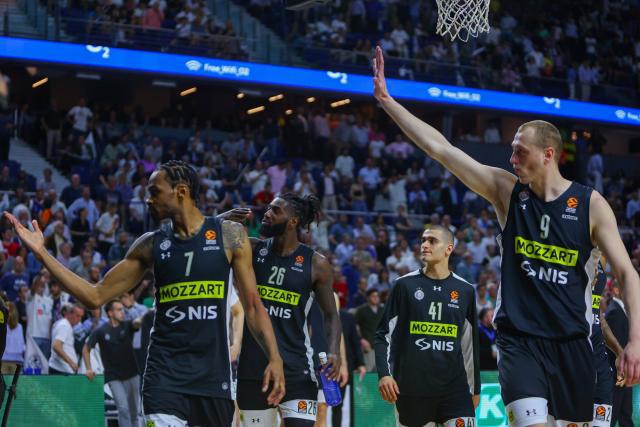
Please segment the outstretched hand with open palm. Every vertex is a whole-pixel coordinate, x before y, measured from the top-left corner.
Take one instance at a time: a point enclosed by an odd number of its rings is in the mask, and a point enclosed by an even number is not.
[[[374,97],[379,100],[384,98],[389,97],[389,93],[387,89],[386,81],[384,73],[384,61],[383,52],[380,46],[377,46],[375,50],[375,55],[373,59],[374,81]]]
[[[44,242],[45,242],[43,234],[36,220],[31,221],[34,231],[31,231],[20,223],[16,217],[10,213],[5,211],[4,215],[11,224],[14,230],[24,245],[37,256],[44,250]]]

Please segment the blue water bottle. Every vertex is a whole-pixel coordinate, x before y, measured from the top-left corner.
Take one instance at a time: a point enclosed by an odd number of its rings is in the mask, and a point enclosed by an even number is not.
[[[320,362],[322,366],[320,376],[322,384],[322,388],[325,396],[326,402],[329,406],[336,406],[340,404],[342,400],[340,389],[340,387],[337,381],[329,379],[323,370],[328,371],[331,367],[331,365],[327,365],[328,360],[326,352],[319,352],[318,355]]]

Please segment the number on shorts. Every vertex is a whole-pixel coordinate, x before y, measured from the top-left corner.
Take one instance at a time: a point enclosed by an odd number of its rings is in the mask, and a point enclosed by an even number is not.
[[[550,219],[549,215],[545,214],[541,217],[540,228],[541,232],[540,233],[541,238],[545,239],[547,238],[549,233]]]
[[[184,253],[184,256],[188,258],[186,267],[185,276],[189,276],[191,271],[192,261],[194,252],[193,251],[189,251],[189,252]]]

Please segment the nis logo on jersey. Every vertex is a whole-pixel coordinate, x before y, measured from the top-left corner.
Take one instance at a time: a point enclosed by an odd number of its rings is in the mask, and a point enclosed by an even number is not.
[[[439,351],[452,352],[454,349],[454,342],[452,341],[435,340],[431,340],[424,338],[420,338],[415,341],[416,345],[420,351],[432,350],[433,351]]]
[[[568,281],[568,272],[556,269],[551,267],[547,267],[541,266],[537,271],[529,261],[523,261],[521,264],[521,268],[526,272],[527,277],[534,277],[540,280],[560,285],[565,285]]]

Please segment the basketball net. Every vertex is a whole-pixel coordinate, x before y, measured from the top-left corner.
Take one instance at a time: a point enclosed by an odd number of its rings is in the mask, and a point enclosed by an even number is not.
[[[477,37],[484,32],[489,32],[490,26],[488,20],[489,8],[490,0],[436,0],[438,11],[438,18],[436,32],[440,36],[449,36],[452,42],[457,38],[464,42],[468,41],[469,37]]]

